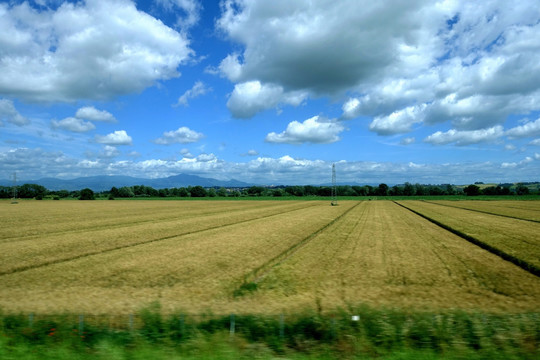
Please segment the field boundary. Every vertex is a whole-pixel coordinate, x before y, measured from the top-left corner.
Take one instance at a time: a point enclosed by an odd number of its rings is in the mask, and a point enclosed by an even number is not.
[[[420,201],[431,204],[436,205],[454,208],[456,209],[460,209],[469,211],[481,213],[490,215],[503,217],[513,219],[527,221],[536,223],[540,223],[540,221],[531,219],[527,219],[514,216],[499,214],[491,212],[480,210],[461,207],[455,206],[448,204],[443,204],[435,202],[428,200],[420,200]]]
[[[86,253],[66,258],[53,260],[34,265],[28,265],[14,268],[10,270],[0,272],[0,276],[8,275],[53,265],[97,255],[99,255],[115,251],[156,242],[168,240],[174,238],[178,238],[203,232],[236,225],[271,217],[278,216],[291,212],[302,210],[318,205],[311,204],[308,206],[292,209],[287,211],[269,215],[252,218],[235,222],[229,224],[213,226],[203,229],[191,231],[179,234],[170,235],[158,238],[135,243],[133,244],[128,244],[106,249]]]
[[[398,202],[394,201],[394,203],[410,211],[419,216],[444,229],[458,236],[471,243],[500,257],[505,260],[510,262],[516,265],[534,275],[540,277],[540,268],[535,265],[523,260],[516,257],[486,243],[451,227],[432,218],[425,215],[402,204]]]
[[[245,275],[243,284],[240,285],[240,291],[247,284],[253,283],[255,284],[268,274],[272,268],[281,264],[291,256],[301,247],[310,241],[331,226],[342,218],[362,203],[361,201],[348,209],[340,215],[332,220],[331,221],[302,239],[274,257],[270,259],[258,267],[252,270]]]

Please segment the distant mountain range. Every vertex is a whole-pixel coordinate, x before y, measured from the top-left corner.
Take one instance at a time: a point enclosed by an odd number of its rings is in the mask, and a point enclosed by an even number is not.
[[[149,186],[156,189],[169,188],[177,188],[190,186],[217,187],[248,187],[254,185],[235,180],[223,181],[211,178],[206,178],[194,175],[182,174],[165,178],[149,179],[126,176],[102,176],[82,177],[68,180],[52,178],[44,178],[36,180],[24,180],[18,181],[18,185],[25,184],[36,184],[41,185],[51,191],[64,190],[73,191],[85,188],[89,188],[95,191],[102,191],[109,190],[113,187],[118,187],[140,185]],[[0,186],[12,186],[14,181],[6,180],[0,180]]]

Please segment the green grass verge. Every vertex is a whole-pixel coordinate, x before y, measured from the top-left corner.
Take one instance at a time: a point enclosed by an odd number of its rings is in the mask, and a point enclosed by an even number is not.
[[[17,315],[0,315],[0,359],[182,359],[273,359],[277,358],[298,359],[467,359],[538,359],[540,355],[540,313],[514,314],[495,314],[449,311],[443,313],[415,312],[359,306],[323,315],[313,312],[283,316],[259,315],[215,316],[161,315],[159,305],[155,304],[140,311],[132,328],[116,328],[97,322],[85,322],[83,328],[74,316],[36,316],[29,325],[29,316]],[[231,319],[234,319],[234,333],[231,335]],[[358,322],[352,319],[350,314],[358,314]]]

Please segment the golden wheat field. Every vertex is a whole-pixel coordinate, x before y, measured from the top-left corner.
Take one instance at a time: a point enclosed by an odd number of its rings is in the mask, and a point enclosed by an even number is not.
[[[454,309],[515,312],[540,310],[540,281],[539,277],[455,235],[391,201],[341,201],[338,207],[326,201],[131,201],[23,201],[15,205],[7,201],[0,202],[0,312],[115,314],[130,314],[153,301],[160,301],[164,312],[183,311],[190,313],[286,313],[312,307],[322,311],[362,304],[408,309]],[[540,202],[496,202],[496,207],[479,203],[453,202],[449,205],[414,201],[403,201],[407,206],[443,219],[451,225],[504,249],[518,257],[537,265],[540,254],[540,224],[534,221],[540,208]]]

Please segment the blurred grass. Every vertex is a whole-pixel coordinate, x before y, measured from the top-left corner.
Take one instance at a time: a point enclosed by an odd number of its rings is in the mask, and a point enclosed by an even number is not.
[[[20,315],[0,315],[0,359],[249,359],[389,359],[538,359],[540,355],[540,313],[509,314],[493,314],[473,312],[449,311],[444,313],[416,312],[387,309],[376,309],[365,306],[336,311],[324,316],[312,311],[287,316],[253,315],[235,316],[235,334],[230,333],[230,315],[198,317],[180,314],[165,316],[161,314],[159,304],[155,303],[140,311],[137,326],[131,329],[120,329],[86,323],[81,331],[81,324],[65,316],[38,317],[30,326],[28,316]],[[350,313],[359,315],[359,321],[353,321]]]

